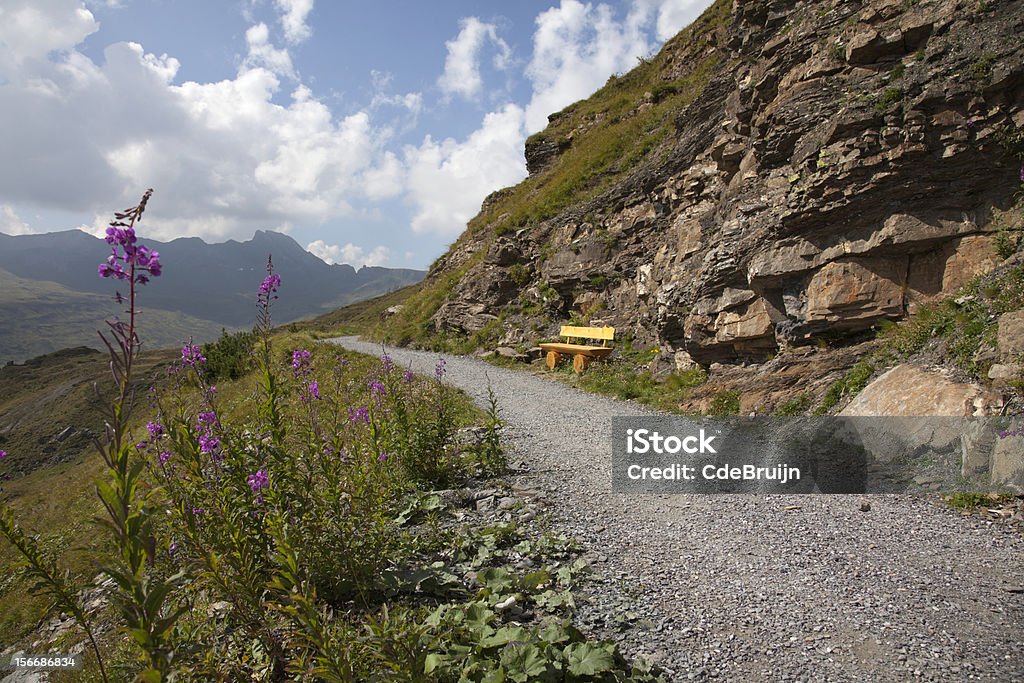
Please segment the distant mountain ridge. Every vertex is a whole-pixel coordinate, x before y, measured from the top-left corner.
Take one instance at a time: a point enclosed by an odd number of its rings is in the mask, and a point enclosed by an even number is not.
[[[171,343],[159,331],[179,333],[186,323],[197,326],[196,339],[209,338],[211,330],[246,328],[254,323],[257,289],[264,276],[268,256],[272,256],[275,272],[281,275],[283,284],[273,310],[275,323],[284,323],[324,313],[338,307],[385,293],[421,280],[422,271],[376,267],[354,268],[347,264],[329,265],[304,249],[289,236],[271,231],[257,231],[252,240],[209,244],[198,238],[180,238],[169,242],[143,241],[161,253],[164,273],[145,287],[140,305],[154,320],[151,345]],[[110,252],[105,241],[78,230],[34,235],[10,236],[0,233],[0,270],[7,272],[0,280],[0,316],[7,329],[0,329],[0,360],[22,359],[69,345],[96,345],[95,329],[103,322],[102,314],[94,321],[82,312],[83,301],[90,300],[89,310],[98,312],[95,295],[112,296],[118,286],[97,276],[96,268]],[[39,339],[33,339],[31,319],[47,323],[39,329]],[[118,306],[110,301],[108,316],[118,312]],[[182,324],[169,324],[176,315]],[[66,329],[60,326],[65,319],[70,322]]]

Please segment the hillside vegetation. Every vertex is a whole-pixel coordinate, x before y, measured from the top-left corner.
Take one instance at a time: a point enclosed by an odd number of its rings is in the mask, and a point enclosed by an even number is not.
[[[74,680],[441,680],[659,681],[649,666],[627,664],[613,643],[592,640],[572,626],[576,590],[588,571],[571,539],[452,512],[475,501],[468,485],[506,472],[496,399],[482,412],[444,381],[445,361],[440,359],[432,377],[418,377],[384,355],[378,359],[342,351],[292,327],[272,329],[272,306],[284,284],[270,264],[257,292],[256,328],[203,346],[187,343],[174,355],[142,354],[133,307],[146,296],[145,284],[171,267],[138,241],[133,229],[151,194],[147,192],[139,206],[118,214],[108,234],[116,257],[99,271],[124,287],[129,313],[106,330],[107,355],[76,348],[0,369],[0,385],[11,393],[0,406],[0,533],[7,541],[0,546],[0,636],[1,642],[85,653],[86,667]]]

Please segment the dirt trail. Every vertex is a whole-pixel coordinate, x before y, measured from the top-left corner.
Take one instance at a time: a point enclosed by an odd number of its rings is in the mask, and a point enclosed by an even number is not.
[[[591,395],[523,371],[500,369],[473,358],[447,357],[447,380],[483,403],[489,380],[497,394],[514,460],[526,461],[530,471],[515,477],[516,485],[545,492],[556,525],[583,542],[604,582],[596,587],[592,604],[580,611],[581,620],[601,635],[616,637],[627,653],[652,656],[678,680],[809,681],[969,680],[1024,681],[1024,556],[1024,539],[1019,532],[974,518],[967,519],[933,501],[913,496],[868,496],[872,510],[861,513],[856,496],[626,495],[611,493],[610,437],[612,416],[646,414],[645,410],[631,403]],[[395,361],[422,373],[432,373],[439,354],[388,348]],[[341,337],[334,342],[357,351],[380,354],[381,346]]]

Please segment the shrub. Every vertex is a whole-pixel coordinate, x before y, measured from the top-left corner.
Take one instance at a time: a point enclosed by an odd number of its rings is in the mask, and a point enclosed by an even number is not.
[[[738,415],[740,411],[740,401],[741,397],[739,392],[735,390],[720,390],[713,398],[707,412],[708,415],[717,416],[727,416]]]
[[[220,337],[217,341],[203,345],[203,353],[207,359],[206,369],[211,379],[218,380],[235,380],[245,375],[253,368],[252,351],[257,339],[256,331],[242,331],[231,334],[223,329]]]

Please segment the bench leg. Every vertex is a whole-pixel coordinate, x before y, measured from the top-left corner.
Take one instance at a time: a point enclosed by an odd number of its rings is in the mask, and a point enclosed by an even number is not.
[[[554,370],[560,358],[560,354],[555,351],[548,351],[546,357],[546,365],[550,370]]]
[[[573,367],[576,374],[582,374],[586,369],[589,364],[590,358],[582,354],[575,354],[573,362]]]

